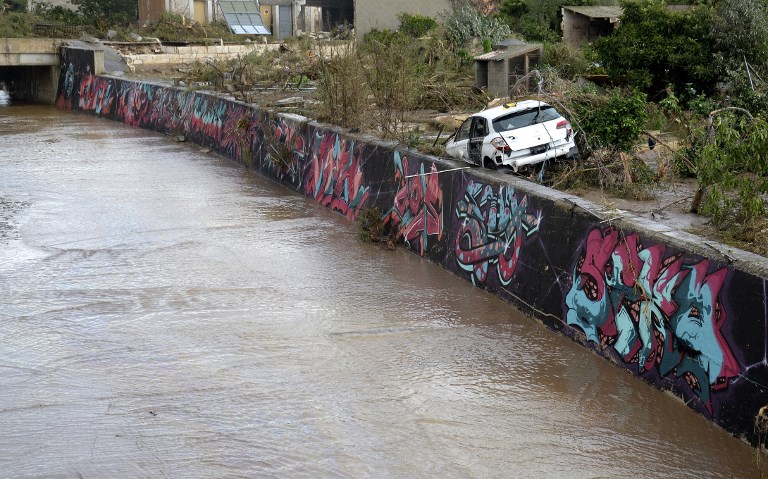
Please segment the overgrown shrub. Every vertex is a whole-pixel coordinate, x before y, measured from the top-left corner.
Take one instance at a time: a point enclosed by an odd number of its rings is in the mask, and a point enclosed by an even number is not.
[[[544,23],[536,19],[527,16],[520,19],[514,25],[513,30],[517,32],[528,42],[553,43],[560,41],[560,34],[552,29]]]
[[[359,53],[353,46],[348,46],[345,50],[333,52],[330,57],[319,62],[318,101],[317,112],[320,120],[330,122],[343,127],[361,127],[369,111],[370,104],[368,97],[370,90]]]
[[[768,121],[763,115],[751,119],[745,115],[737,116],[728,113],[715,117],[711,130],[699,129],[697,135],[699,148],[697,152],[697,178],[699,186],[705,190],[702,212],[712,215],[716,225],[724,226],[734,222],[747,222],[764,215],[766,211],[765,197],[768,193]]]
[[[21,37],[34,36],[33,30],[34,26],[34,18],[26,13],[14,12],[7,12],[3,14],[0,14],[0,38],[6,37],[9,38],[17,38]]]
[[[361,241],[368,242],[378,242],[386,240],[387,232],[387,228],[384,223],[383,214],[377,207],[368,207],[362,211],[358,219],[360,228],[359,231],[359,237]]]
[[[102,29],[115,25],[126,25],[136,21],[138,17],[138,3],[134,0],[71,0],[72,4],[78,7],[78,14],[84,18],[89,19],[92,24]]]
[[[49,22],[73,25],[79,25],[88,23],[85,18],[84,18],[76,12],[68,8],[63,7],[59,5],[55,6],[45,1],[34,3],[34,13]]]
[[[438,23],[433,18],[420,15],[413,15],[402,11],[397,17],[400,22],[400,26],[399,31],[404,34],[416,38],[426,35],[430,31],[438,27]]]
[[[544,52],[541,64],[553,67],[562,78],[572,80],[578,75],[587,72],[589,68],[589,64],[581,50],[574,49],[563,43],[552,43],[544,45]]]
[[[636,90],[615,88],[606,95],[578,95],[573,99],[571,104],[575,118],[571,119],[577,128],[583,130],[587,137],[590,148],[607,148],[622,151],[630,151],[645,128],[648,120],[646,109],[646,95]]]

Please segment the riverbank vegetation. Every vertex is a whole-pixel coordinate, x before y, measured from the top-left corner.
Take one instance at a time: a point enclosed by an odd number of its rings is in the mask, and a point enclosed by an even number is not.
[[[416,15],[402,15],[398,31],[372,31],[361,44],[347,44],[323,51],[310,41],[290,42],[282,52],[200,66],[185,79],[188,83],[211,75],[234,79],[228,90],[248,101],[258,101],[258,96],[247,96],[251,84],[311,87],[311,100],[290,108],[313,118],[377,134],[432,154],[444,154],[441,145],[460,119],[495,100],[474,86],[474,56],[491,50],[497,42],[509,37],[544,43],[544,54],[539,69],[510,89],[510,99],[541,98],[566,113],[575,128],[582,161],[576,163],[559,162],[545,165],[530,178],[553,187],[577,192],[598,188],[615,197],[645,201],[673,187],[691,189],[686,198],[675,197],[673,204],[679,211],[691,209],[712,218],[707,227],[720,239],[768,255],[768,225],[765,202],[768,189],[768,85],[763,80],[768,54],[766,9],[760,0],[722,0],[670,10],[661,1],[645,0],[624,3],[620,29],[578,50],[559,42],[559,3],[521,0],[503,0],[491,14],[461,0],[437,21]]]
[[[286,41],[278,51],[249,55],[226,61],[205,61],[173,72],[179,82],[194,87],[219,89],[244,101],[274,108],[289,108],[310,117],[392,139],[431,154],[444,155],[442,144],[463,118],[497,100],[474,86],[474,56],[489,51],[500,41],[510,37],[543,44],[543,56],[537,69],[510,89],[510,99],[539,98],[557,106],[573,123],[581,156],[579,163],[560,162],[542,165],[530,178],[552,187],[578,192],[598,188],[615,197],[642,200],[684,185],[691,193],[673,203],[679,210],[690,209],[711,218],[708,226],[718,238],[766,255],[768,251],[768,222],[765,211],[768,192],[768,87],[768,15],[764,0],[708,0],[673,10],[660,0],[625,1],[619,27],[611,34],[576,49],[560,42],[561,0],[453,0],[453,8],[436,19],[403,13],[397,31],[371,31],[362,42],[319,42],[304,38]],[[136,25],[135,0],[73,0],[80,9],[76,14],[41,2],[28,14],[23,0],[0,0],[0,36],[34,36],[35,22],[57,22],[83,25],[84,32],[102,37],[109,29],[115,39],[128,38],[130,32],[167,41],[233,37],[223,24],[201,25],[170,14],[149,25]],[[592,5],[597,0],[572,0],[567,5]],[[263,95],[266,91],[287,101],[273,102]]]

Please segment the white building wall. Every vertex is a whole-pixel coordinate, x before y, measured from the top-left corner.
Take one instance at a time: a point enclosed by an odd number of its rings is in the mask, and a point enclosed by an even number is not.
[[[399,27],[399,21],[396,16],[403,12],[431,17],[439,21],[439,14],[450,9],[450,0],[389,0],[385,1],[377,0],[355,0],[355,26],[357,39],[361,40],[365,34],[373,29],[385,29],[394,30]]]
[[[190,19],[194,19],[194,7],[193,0],[167,0],[168,9],[167,7],[166,11],[167,11],[179,14],[185,17]]]

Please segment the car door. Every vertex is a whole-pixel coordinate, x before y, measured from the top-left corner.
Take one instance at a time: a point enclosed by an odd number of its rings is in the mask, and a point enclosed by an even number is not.
[[[468,152],[469,162],[478,165],[483,165],[483,159],[482,154],[483,144],[488,133],[487,119],[480,117],[472,117],[472,124],[468,148]]]
[[[472,116],[462,123],[454,136],[453,141],[448,142],[446,145],[446,153],[450,156],[466,161],[468,161],[468,152],[467,148],[470,136],[472,121]]]

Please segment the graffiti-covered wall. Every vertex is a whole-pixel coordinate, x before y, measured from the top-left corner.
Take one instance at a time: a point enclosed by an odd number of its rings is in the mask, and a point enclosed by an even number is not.
[[[384,221],[410,250],[439,264],[475,285],[489,291],[652,384],[681,396],[689,406],[735,434],[751,437],[754,416],[768,401],[768,385],[766,273],[766,266],[697,255],[692,243],[626,222],[602,221],[563,195],[511,177],[423,155],[382,143],[365,141],[337,130],[288,115],[275,116],[225,98],[147,83],[94,75],[90,51],[64,50],[57,102],[59,108],[83,112],[171,135],[183,135],[269,177],[354,221],[369,206],[380,209]]]

